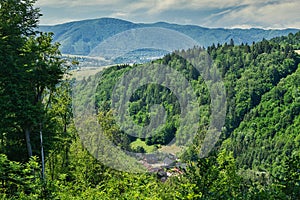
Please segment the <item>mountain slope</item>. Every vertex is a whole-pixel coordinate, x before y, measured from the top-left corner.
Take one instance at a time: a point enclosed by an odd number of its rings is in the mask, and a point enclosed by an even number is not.
[[[269,40],[263,40],[252,45],[221,45],[208,47],[207,50],[216,66],[222,74],[224,84],[226,88],[227,106],[226,122],[223,128],[223,139],[228,139],[225,146],[234,152],[239,165],[248,168],[262,167],[272,170],[270,164],[277,156],[283,160],[284,156],[291,156],[293,149],[299,148],[299,135],[298,137],[300,108],[299,99],[299,79],[300,56],[292,49],[298,49],[300,44],[300,32],[283,37],[279,37]],[[179,142],[184,136],[179,130],[180,126],[176,121],[181,110],[175,97],[163,88],[157,85],[147,85],[133,94],[128,107],[134,121],[138,124],[144,125],[150,122],[149,107],[154,104],[163,104],[168,115],[165,128],[154,136],[145,140],[148,145],[157,144],[166,145],[175,135]],[[167,65],[185,75],[192,84],[201,109],[201,129],[198,135],[204,134],[209,122],[211,102],[206,84],[201,77],[208,75],[198,73],[189,62],[177,55],[188,55],[192,58],[203,55],[203,49],[196,47],[185,51],[174,53],[152,63]],[[111,95],[118,79],[122,74],[139,66],[117,66],[104,71],[97,91],[96,100],[98,111],[106,113],[111,109]],[[188,152],[185,159],[189,160],[195,157],[192,151],[197,152],[200,145],[196,142],[195,148]],[[286,150],[282,151],[275,147],[282,147],[287,144]],[[269,164],[260,164],[267,161]],[[142,65],[145,69],[148,65]],[[134,141],[137,138],[129,138]]]
[[[279,84],[263,96],[261,103],[248,114],[245,117],[243,121],[237,129],[233,133],[230,139],[227,148],[233,150],[237,158],[237,164],[241,167],[257,169],[272,170],[273,175],[279,175],[278,167],[282,167],[282,163],[285,157],[290,157],[295,153],[299,153],[300,143],[299,131],[300,129],[300,95],[299,91],[300,85],[300,67],[296,72],[281,80]]]
[[[251,74],[248,73],[246,86],[239,89],[247,92],[242,92],[241,98],[247,102],[251,102],[256,95],[250,95],[252,99],[248,101],[245,94],[254,93],[260,90],[259,88],[263,88],[268,79],[279,80],[271,89],[262,95],[259,102],[251,108],[247,108],[247,113],[240,118],[242,120],[232,132],[223,147],[234,152],[237,159],[237,165],[241,168],[248,168],[258,170],[269,171],[274,177],[279,177],[284,169],[283,161],[284,162],[295,154],[299,154],[300,142],[299,132],[300,128],[300,56],[294,53],[286,53],[286,58],[281,62],[276,64],[272,64],[271,59],[265,61],[265,69],[262,73],[268,75],[263,83],[257,79],[253,82],[251,79]],[[286,46],[284,52],[294,49],[299,49],[300,45],[300,35],[299,31],[296,35],[290,34],[286,37],[280,37],[270,40],[270,43]],[[287,76],[277,76],[280,74],[290,74]]]
[[[196,41],[202,46],[206,47],[215,43],[215,44],[229,42],[232,38],[237,44],[242,43],[250,43],[261,40],[264,38],[269,39],[278,36],[286,35],[289,33],[294,33],[298,31],[296,29],[274,30],[252,29],[247,30],[243,29],[225,29],[221,28],[215,29],[204,28],[199,26],[170,24],[168,23],[160,22],[152,24],[148,24],[134,23],[118,19],[110,18],[102,18],[100,19],[96,19],[73,22],[52,26],[42,26],[38,29],[41,31],[54,33],[54,40],[61,43],[61,50],[63,54],[87,55],[99,44],[106,39],[117,34],[127,30],[139,28],[156,27],[174,30],[187,35]]]

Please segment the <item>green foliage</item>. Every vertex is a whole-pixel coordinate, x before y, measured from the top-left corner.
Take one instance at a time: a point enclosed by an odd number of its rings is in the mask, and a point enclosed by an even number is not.
[[[112,110],[111,110],[107,112],[101,112],[101,110],[98,114],[99,123],[102,129],[103,129],[103,133],[109,140],[113,142],[119,146],[123,149],[128,150],[130,149],[129,142],[130,144],[130,140],[124,132],[120,131],[119,127],[116,125],[113,114],[112,115]]]
[[[0,79],[1,97],[0,108],[3,112],[3,118],[0,123],[4,130],[2,130],[2,137],[6,142],[1,145],[8,157],[21,161],[27,160],[30,156],[39,154],[39,133],[43,127],[47,127],[48,133],[45,130],[45,136],[50,140],[55,136],[49,134],[49,119],[47,112],[48,106],[51,102],[51,97],[46,99],[47,95],[51,95],[55,92],[56,86],[62,78],[67,68],[65,61],[60,58],[60,53],[58,49],[59,44],[52,44],[52,38],[53,34],[48,34],[33,32],[37,25],[39,14],[38,9],[33,8],[34,0],[18,1],[6,0],[8,1],[1,1],[0,14],[4,21],[0,22],[1,50],[1,70]],[[24,156],[27,150],[28,157]]]
[[[0,184],[1,186],[0,193],[3,197],[10,198],[16,198],[20,196],[26,197],[26,199],[39,199],[39,197],[42,197],[43,187],[42,182],[40,178],[39,167],[40,167],[38,161],[36,157],[32,157],[27,163],[23,164],[13,161],[8,160],[6,155],[0,154],[0,172],[1,170],[0,179]]]
[[[280,171],[279,169],[282,165],[282,161],[293,154],[293,153],[298,151],[299,147],[297,142],[299,126],[299,113],[300,109],[298,88],[300,87],[299,82],[300,78],[298,69],[295,73],[281,80],[280,83],[269,92],[262,96],[260,104],[249,112],[242,123],[240,125],[233,133],[230,139],[229,148],[234,150],[234,152],[237,157],[238,166],[243,167],[260,168],[270,171],[275,177]]]
[[[297,68],[299,61],[299,57],[290,46],[282,42],[277,42],[275,38],[274,40],[264,40],[251,46],[247,44],[243,44],[239,46],[234,45],[232,40],[230,45],[221,45],[209,47],[208,51],[213,59],[214,63],[222,73],[227,93],[227,114],[224,132],[225,137],[228,137],[241,123],[246,115],[261,102],[262,96],[276,86],[281,79],[294,72]],[[176,135],[178,141],[184,140],[184,136],[176,134],[178,131],[178,120],[180,112],[180,107],[176,98],[168,89],[158,85],[149,84],[140,88],[134,92],[130,100],[129,111],[134,122],[142,126],[149,124],[151,115],[150,111],[150,107],[155,104],[160,104],[167,110],[167,122],[163,129],[152,137],[146,139],[147,144],[167,144]],[[197,96],[200,107],[201,122],[200,126],[205,130],[209,123],[210,107],[210,98],[206,83],[203,80],[202,76],[211,76],[213,73],[204,72],[200,75],[198,71],[189,63],[179,56],[193,55],[200,60],[195,62],[201,62],[202,50],[201,48],[194,48],[189,50],[173,53],[155,62],[170,66],[179,71],[190,81]],[[133,68],[128,66],[120,66],[111,68],[103,72],[98,88],[96,103],[99,110],[107,111],[110,107],[110,96],[117,81],[124,73]],[[286,37],[282,37],[281,41],[293,37],[297,38],[297,34]]]
[[[1,0],[0,5],[0,108],[2,116],[0,120],[0,198],[5,199],[297,199],[300,195],[299,151],[300,143],[299,131],[300,127],[300,83],[299,56],[293,50],[299,48],[299,33],[247,45],[231,40],[223,45],[213,45],[207,49],[224,80],[228,100],[226,122],[223,128],[223,137],[210,155],[204,158],[199,158],[199,152],[211,118],[211,103],[220,104],[221,100],[210,99],[209,88],[219,86],[204,82],[205,75],[215,79],[219,73],[213,68],[208,67],[204,49],[197,47],[188,50],[178,51],[149,64],[130,66],[126,65],[110,67],[93,78],[91,77],[78,82],[68,80],[65,73],[68,68],[58,49],[59,45],[52,42],[53,34],[34,32],[40,13],[33,6],[35,0]],[[111,96],[114,86],[123,74],[135,68],[161,64],[166,65],[179,72],[190,82],[196,95],[200,110],[200,128],[192,144],[181,157],[188,165],[179,169],[163,169],[159,171],[170,176],[161,180],[161,174],[148,173],[140,174],[132,174],[118,171],[106,166],[93,157],[102,152],[98,145],[88,149],[84,147],[85,142],[99,142],[96,133],[89,125],[98,125],[93,118],[84,118],[91,107],[97,111],[98,119],[104,135],[124,150],[139,152],[149,152],[168,143],[176,135],[179,144],[187,137],[179,132],[180,106],[175,94],[170,90],[156,84],[149,84],[141,87],[132,94],[128,108],[133,121],[142,126],[150,124],[150,119],[157,111],[151,108],[159,103],[166,111],[167,116],[165,125],[155,135],[144,140],[129,136],[118,127],[113,115],[115,111],[111,109]],[[79,117],[76,125],[83,123],[93,131],[79,138],[75,127],[74,116],[79,113],[84,115]],[[45,179],[41,170],[41,155],[45,155]],[[199,73],[191,64],[200,62],[203,70]],[[134,24],[128,23],[122,29],[129,29]],[[183,57],[189,56],[194,58],[187,62]],[[97,86],[95,97],[90,95]],[[95,104],[87,102],[95,98]],[[76,51],[82,47],[74,45]],[[193,27],[185,27],[192,31]],[[44,153],[40,151],[43,145]],[[129,158],[126,164],[131,164]],[[44,142],[39,139],[42,135]],[[192,113],[188,113],[191,119]]]
[[[24,64],[23,59],[20,55],[22,49],[26,42],[26,38],[34,34],[34,29],[37,25],[36,23],[39,16],[38,9],[33,8],[34,0],[19,1],[5,0],[0,2],[0,62],[1,73],[0,74],[0,109],[3,114],[0,121],[1,133],[2,138],[1,149],[5,154],[9,148],[5,148],[5,146],[18,146],[23,143],[19,141],[14,141],[14,138],[17,137],[15,133],[24,131],[20,127],[16,120],[20,107],[25,96],[27,96],[26,91],[21,91],[26,77],[24,75],[25,70],[20,68]],[[11,137],[12,140],[4,142],[5,137]],[[15,149],[21,153],[21,148]],[[23,95],[23,98],[17,98]],[[16,157],[16,155],[12,155],[11,157]],[[25,82],[29,82],[28,78]]]

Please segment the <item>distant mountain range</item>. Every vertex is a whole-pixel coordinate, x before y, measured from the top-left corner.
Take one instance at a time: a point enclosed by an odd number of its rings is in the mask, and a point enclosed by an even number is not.
[[[38,30],[45,32],[54,32],[54,41],[61,43],[61,52],[64,54],[78,55],[85,56],[91,55],[91,52],[104,41],[122,32],[132,30],[144,28],[161,28],[161,30],[170,30],[178,32],[189,37],[195,41],[201,46],[207,47],[213,44],[229,42],[232,38],[236,44],[245,43],[251,44],[254,41],[261,41],[263,38],[268,39],[279,36],[286,35],[289,33],[295,33],[300,30],[295,29],[273,30],[267,30],[255,28],[249,29],[235,29],[213,28],[208,28],[192,25],[182,25],[159,22],[150,24],[138,23],[133,23],[131,22],[113,18],[102,18],[98,19],[95,19],[79,21],[56,25],[50,26],[40,26]],[[166,41],[163,37],[158,43],[164,46],[169,45],[171,41]],[[139,35],[138,41],[142,41],[146,39]],[[157,40],[158,37],[153,36],[152,40]],[[182,39],[178,37],[178,43],[179,45]],[[151,55],[153,56],[153,51],[151,51]],[[163,44],[166,42],[170,42],[167,44]],[[174,37],[173,41],[177,39]]]

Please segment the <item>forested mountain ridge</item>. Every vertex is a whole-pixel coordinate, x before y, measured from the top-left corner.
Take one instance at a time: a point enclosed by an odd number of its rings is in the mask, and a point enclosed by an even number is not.
[[[227,91],[227,98],[228,108],[224,134],[226,138],[239,126],[249,112],[261,103],[261,99],[263,95],[271,90],[284,78],[293,73],[297,70],[299,62],[299,55],[292,50],[299,48],[299,32],[294,35],[291,34],[270,40],[265,40],[251,45],[245,44],[239,45],[235,45],[233,41],[229,44],[215,46],[215,45],[208,47],[208,51],[214,63],[222,74]],[[202,78],[185,59],[180,58],[179,53],[168,55],[167,56],[155,62],[164,64],[183,72],[196,86],[195,90],[199,92],[199,100],[204,107],[209,103],[209,95],[202,92],[207,90]],[[155,88],[158,86],[150,86],[142,89],[136,93],[130,108],[136,122],[143,124],[149,122],[149,116],[145,112],[148,108],[149,104],[156,102],[157,100],[150,100],[149,96],[164,96],[165,91],[161,88]],[[97,98],[98,108],[102,111],[108,111],[110,106],[110,94],[117,79],[124,73],[133,67],[116,67],[105,70],[100,84]],[[164,100],[158,100],[166,105],[173,104],[170,108],[173,113],[180,113],[178,105],[174,104],[174,98],[171,95]],[[204,50],[200,48],[195,48],[186,51],[182,51],[181,54],[188,54],[200,55]],[[147,96],[154,91],[159,91],[160,95],[154,94]],[[285,43],[290,40],[290,44]],[[174,135],[174,133],[169,133],[169,135]],[[171,132],[175,130],[171,128]]]
[[[58,25],[48,26],[40,26],[39,30],[46,32],[54,32],[54,41],[61,43],[61,50],[63,54],[87,55],[98,45],[104,40],[117,34],[131,29],[155,27],[170,29],[185,34],[195,40],[201,46],[207,47],[215,43],[215,44],[229,42],[232,38],[237,44],[246,43],[250,44],[254,41],[259,41],[263,39],[270,39],[277,36],[287,35],[289,33],[296,33],[298,29],[271,30],[267,30],[255,28],[249,29],[235,29],[213,28],[206,28],[194,25],[184,25],[172,24],[161,22],[151,24],[133,23],[128,21],[112,18],[99,18],[101,19],[96,19],[73,22]],[[164,43],[164,40],[159,42]]]
[[[296,170],[295,165],[299,158],[299,115],[300,111],[299,96],[299,78],[300,56],[293,50],[300,49],[300,32],[258,42],[251,45],[245,44],[235,45],[233,40],[228,44],[209,46],[207,50],[211,57],[214,64],[221,73],[226,87],[227,99],[227,114],[222,136],[218,147],[227,151],[233,151],[233,155],[236,159],[238,170],[253,181],[257,181],[257,176],[265,181],[281,181],[285,178],[283,174],[288,174],[288,170]],[[146,145],[165,145],[175,136],[180,139],[181,135],[177,135],[179,106],[177,101],[170,92],[157,85],[150,85],[141,88],[133,94],[129,107],[129,111],[136,123],[144,125],[149,122],[148,110],[151,105],[158,103],[164,106],[168,114],[165,128],[156,135],[145,140]],[[209,124],[210,106],[210,99],[206,85],[200,75],[189,62],[184,59],[179,55],[201,55],[204,50],[196,47],[186,51],[176,52],[154,62],[169,66],[183,73],[193,85],[198,97],[201,113],[201,127],[199,139]],[[110,111],[110,95],[116,82],[120,76],[138,66],[129,66],[125,65],[104,70],[97,92],[97,107],[103,119]],[[193,145],[180,157],[184,160],[197,160],[198,152],[201,146],[201,140],[196,139]],[[123,145],[126,149],[131,148],[127,141],[135,143],[135,138],[129,137]],[[132,150],[144,152],[149,148],[144,145]],[[287,168],[286,162],[294,163]],[[296,175],[291,181],[298,180]]]

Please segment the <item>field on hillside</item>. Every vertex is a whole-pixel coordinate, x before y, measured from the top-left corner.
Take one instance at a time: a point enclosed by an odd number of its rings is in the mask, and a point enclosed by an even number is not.
[[[111,66],[103,66],[101,67],[86,67],[79,69],[78,69],[71,71],[71,73],[72,77],[73,77],[77,80],[81,80],[85,77],[86,78],[90,76],[94,75],[103,70]]]

